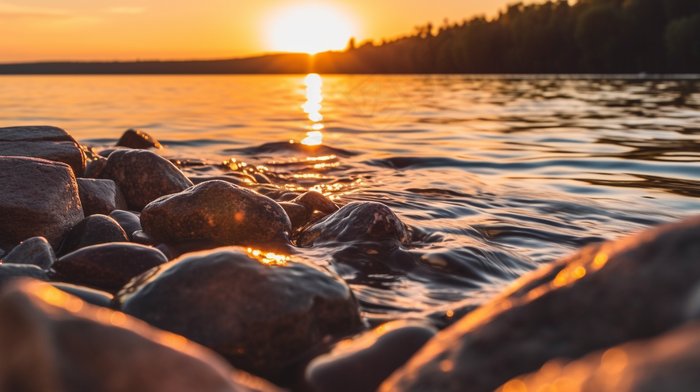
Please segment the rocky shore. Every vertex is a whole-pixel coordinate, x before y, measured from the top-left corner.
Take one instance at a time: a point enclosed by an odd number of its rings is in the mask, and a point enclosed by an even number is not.
[[[470,312],[447,310],[445,318],[460,318],[444,329],[428,320],[392,321],[370,327],[348,282],[303,256],[297,249],[331,247],[339,243],[359,242],[357,250],[380,256],[410,244],[416,234],[388,206],[373,201],[338,205],[318,192],[259,192],[246,185],[270,182],[261,172],[226,178],[188,178],[177,165],[154,152],[163,146],[149,134],[129,129],[113,148],[98,151],[78,143],[64,130],[54,127],[0,127],[0,391],[145,391],[297,391],[301,392],[386,391],[696,391],[700,386],[696,370],[700,363],[700,331],[696,319],[700,314],[700,218],[650,229],[625,239],[593,245],[520,278],[496,298]]]

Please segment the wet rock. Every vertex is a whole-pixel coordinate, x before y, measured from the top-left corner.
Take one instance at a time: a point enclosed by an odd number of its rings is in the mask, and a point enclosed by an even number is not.
[[[26,281],[9,288],[0,295],[0,389],[4,391],[59,392],[91,391],[110,392],[267,392],[279,391],[262,380],[233,369],[212,352],[179,336],[156,330],[122,313],[92,306],[77,298],[43,283]]]
[[[86,164],[85,157],[80,146],[67,132],[57,127],[41,126],[21,126],[0,128],[0,156],[26,157],[39,158],[64,163],[70,166],[77,177],[82,177]]]
[[[177,167],[169,161],[150,151],[142,150],[118,150],[109,155],[108,162],[100,175],[100,179],[110,179],[114,181],[122,192],[130,209],[139,211],[149,203],[162,196],[180,192],[193,185]]]
[[[98,155],[92,159],[87,161],[86,166],[83,177],[88,178],[97,179],[102,171],[106,165],[107,161],[108,160]]]
[[[126,243],[111,243],[86,247],[61,257],[53,266],[51,276],[52,280],[85,286],[113,293],[119,290],[133,278],[147,271],[168,261],[166,257],[159,250],[142,245]]]
[[[306,206],[312,211],[320,211],[326,214],[332,214],[340,209],[329,199],[320,193],[319,192],[309,191],[299,196],[292,201],[293,203],[300,204]]]
[[[247,183],[242,179],[236,177],[232,177],[218,176],[216,177],[193,177],[189,178],[195,185],[210,181],[216,180],[228,182],[235,185],[242,186],[246,186]]]
[[[434,328],[424,323],[400,321],[386,323],[354,338],[339,342],[329,353],[320,356],[311,361],[305,370],[306,390],[313,392],[374,392],[385,379],[394,371],[401,366],[438,331]]]
[[[593,351],[614,346],[628,341],[656,336],[679,325],[686,317],[686,304],[695,291],[700,275],[700,217],[675,224],[649,230],[627,239],[589,246],[573,256],[550,264],[517,281],[497,298],[472,312],[439,334],[382,385],[381,391],[492,391],[514,377],[537,370],[548,361],[558,357],[577,358]]]
[[[161,242],[176,243],[188,240],[211,240],[227,245],[243,245],[264,244],[281,233],[291,231],[291,222],[282,207],[273,200],[247,189],[221,181],[210,181],[195,186],[180,193],[160,198],[147,206],[142,212],[141,219],[143,230]]]
[[[191,240],[189,241],[185,241],[175,244],[162,244],[165,249],[164,254],[169,255],[169,260],[177,258],[188,253],[200,252],[201,251],[213,250],[219,248],[226,247],[226,245],[210,240]]]
[[[139,216],[131,212],[127,211],[119,210],[115,210],[108,215],[119,223],[119,224],[126,233],[129,240],[133,242],[133,233],[142,229]]]
[[[127,208],[126,202],[120,190],[112,180],[90,179],[77,179],[79,194],[85,215],[87,216],[97,214],[107,215],[116,210],[123,210]]]
[[[70,232],[66,238],[58,254],[63,255],[88,246],[114,242],[129,242],[126,234],[119,224],[113,219],[104,215],[93,215],[84,219],[75,226]]]
[[[74,225],[84,218],[83,212],[73,171],[66,164],[31,158],[0,157],[0,217],[0,248],[12,248],[25,239],[37,236],[44,236],[54,249],[58,249],[63,239]]]
[[[360,326],[358,307],[351,291],[341,279],[318,267],[280,255],[238,248],[228,248],[221,250],[191,254],[162,266],[157,273],[150,272],[134,280],[119,293],[115,300],[124,312],[141,319],[159,328],[183,335],[221,354],[237,367],[270,378],[278,377],[283,369],[298,362],[303,355],[327,338],[355,332]]]
[[[22,242],[8,254],[2,258],[2,264],[14,264],[33,265],[45,270],[48,270],[56,260],[56,256],[52,247],[43,237],[33,237]]]
[[[309,222],[311,218],[312,212],[309,208],[303,205],[290,202],[279,202],[280,206],[284,209],[288,216],[290,220],[292,226],[292,230],[295,230],[304,226]]]
[[[89,304],[104,307],[110,307],[113,297],[114,296],[106,292],[92,289],[85,287],[64,283],[51,283],[52,286],[58,289],[76,297],[79,298]]]
[[[0,290],[9,283],[20,278],[31,278],[44,281],[48,280],[47,272],[38,267],[33,265],[11,264],[4,264],[0,264]]]
[[[161,145],[157,140],[147,133],[139,130],[129,129],[123,134],[119,140],[116,145],[119,146],[126,147],[134,149],[144,149],[155,148],[159,149],[163,147]]]
[[[143,245],[152,246],[156,246],[160,244],[156,239],[141,230],[133,231],[132,238],[132,242],[138,243]]]
[[[389,239],[394,239],[406,244],[410,241],[411,235],[406,225],[384,204],[373,202],[352,202],[318,222],[304,229],[300,234],[297,241],[298,245],[305,247],[331,242],[374,241]]]

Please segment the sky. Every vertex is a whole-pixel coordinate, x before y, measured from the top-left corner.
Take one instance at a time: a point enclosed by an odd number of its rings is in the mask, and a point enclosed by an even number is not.
[[[370,39],[392,38],[411,32],[416,25],[432,22],[440,26],[446,17],[451,21],[460,21],[478,14],[491,17],[513,0],[314,0],[307,1],[273,0],[98,0],[0,0],[0,62],[48,61],[53,60],[161,60],[230,58],[285,51],[299,51],[310,52],[342,48],[353,35],[359,42]]]

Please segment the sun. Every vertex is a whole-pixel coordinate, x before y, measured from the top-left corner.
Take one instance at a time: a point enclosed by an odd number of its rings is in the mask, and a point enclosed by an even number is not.
[[[349,40],[354,35],[354,25],[350,17],[340,9],[326,4],[302,4],[279,9],[266,23],[265,28],[267,32],[270,46],[272,51],[292,52],[299,52],[313,54],[330,50],[340,50],[345,48]]]

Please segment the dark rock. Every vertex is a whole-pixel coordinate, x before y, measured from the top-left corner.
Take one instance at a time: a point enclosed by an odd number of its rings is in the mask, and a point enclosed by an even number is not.
[[[275,378],[288,366],[295,364],[306,353],[329,337],[356,332],[361,325],[357,304],[351,291],[341,279],[318,267],[280,255],[238,248],[227,248],[223,250],[191,254],[162,266],[158,272],[150,272],[134,280],[115,297],[122,310],[159,328],[180,334],[208,347],[222,355],[237,367],[266,377]]]
[[[141,230],[133,231],[132,238],[132,242],[144,245],[151,246],[156,246],[160,244],[156,239]]]
[[[319,192],[309,191],[299,196],[292,201],[293,203],[300,204],[306,206],[312,211],[320,211],[326,214],[332,214],[340,209],[329,199],[320,193]]]
[[[160,198],[147,206],[142,212],[141,219],[143,230],[161,242],[176,243],[188,240],[211,240],[227,245],[243,245],[264,244],[281,233],[291,231],[291,224],[287,215],[280,205],[273,200],[247,189],[221,181],[211,181],[200,184],[180,193]]]
[[[185,241],[175,244],[163,244],[167,250],[163,254],[170,255],[169,259],[171,260],[180,257],[185,254],[203,251],[212,250],[219,248],[226,247],[226,245],[210,240],[188,240],[190,241]]]
[[[150,151],[142,150],[118,150],[109,155],[108,161],[99,178],[113,180],[122,192],[130,209],[139,211],[149,203],[162,196],[180,192],[192,186],[192,184],[178,168],[169,161]]]
[[[139,130],[129,129],[122,136],[116,145],[135,149],[144,149],[155,148],[159,149],[163,147],[161,145],[157,140],[147,133]]]
[[[58,248],[66,235],[74,225],[84,218],[83,212],[78,193],[78,189],[73,172],[67,165],[40,159],[30,158],[0,157],[0,217],[0,247],[12,248],[25,239],[37,236],[44,236],[54,249]]]
[[[116,242],[129,242],[126,234],[119,224],[113,219],[104,215],[93,215],[84,219],[75,226],[70,232],[66,238],[58,254],[60,256],[88,246]]]
[[[117,221],[122,228],[125,232],[130,241],[133,241],[133,233],[137,231],[142,230],[140,219],[140,217],[132,212],[120,210],[115,210],[109,214],[110,217]]]
[[[98,156],[105,158],[108,158],[110,154],[116,151],[125,149],[127,148],[111,148],[109,149],[105,149],[98,152]]]
[[[0,290],[10,282],[19,278],[31,278],[44,281],[48,280],[47,272],[38,267],[33,265],[11,264],[4,264],[0,264]]]
[[[102,171],[106,165],[107,159],[98,155],[93,159],[87,161],[86,166],[83,177],[88,178],[97,179]]]
[[[168,261],[166,257],[159,250],[142,245],[126,243],[111,243],[86,247],[61,257],[53,266],[51,276],[52,280],[85,286],[113,293],[119,290],[133,278],[147,271]]]
[[[43,283],[23,281],[0,294],[0,387],[3,391],[60,392],[94,391],[107,392],[273,392],[279,390],[268,383],[232,368],[213,353],[182,337],[156,330],[122,313],[89,305],[82,300]]]
[[[292,230],[295,230],[304,226],[311,220],[312,210],[307,207],[303,205],[290,202],[279,202],[280,206],[284,209],[288,216],[291,222]]]
[[[320,221],[306,228],[301,232],[297,241],[298,245],[306,247],[323,243],[359,241],[375,241],[387,239],[394,239],[406,244],[410,241],[411,235],[406,225],[384,204],[373,202],[352,202]]]
[[[86,165],[84,153],[79,144],[65,131],[57,127],[41,126],[20,126],[14,127],[0,128],[0,156],[26,157],[39,158],[67,164],[71,167],[76,177],[82,177]]]
[[[257,183],[262,184],[271,184],[271,182],[269,178],[264,174],[263,173],[253,172],[251,174]]]
[[[700,276],[700,217],[690,220],[649,230],[627,239],[589,246],[573,256],[547,265],[516,282],[497,298],[468,314],[462,319],[440,333],[382,385],[381,391],[492,391],[514,377],[537,370],[548,361],[557,357],[578,358],[593,351],[614,346],[627,341],[654,337],[679,325],[686,319],[686,306],[695,291]]]
[[[79,298],[89,304],[104,307],[110,307],[113,297],[114,296],[106,292],[65,283],[51,283],[52,286],[71,295]]]
[[[400,321],[386,323],[354,338],[339,342],[329,353],[320,356],[311,361],[307,367],[305,374],[307,389],[314,392],[374,392],[379,386],[390,374],[401,366],[432,337],[437,333],[436,329],[424,323]]]
[[[8,254],[2,258],[2,264],[16,264],[33,265],[45,270],[48,270],[56,260],[56,256],[52,247],[43,237],[34,237],[23,241]]]
[[[90,179],[77,179],[80,197],[84,212],[86,216],[97,214],[107,215],[116,210],[123,210],[127,208],[126,202],[120,190],[112,180]]]

